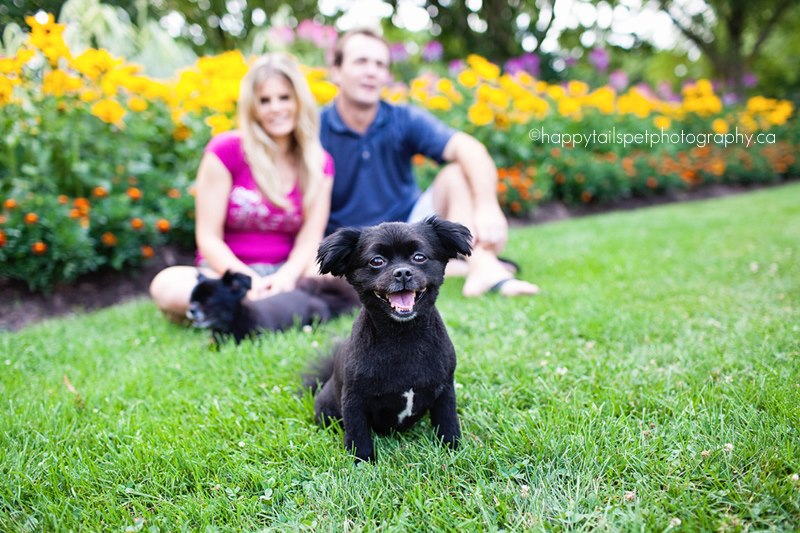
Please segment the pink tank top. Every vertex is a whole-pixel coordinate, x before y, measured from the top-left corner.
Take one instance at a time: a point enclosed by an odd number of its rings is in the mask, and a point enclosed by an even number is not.
[[[206,147],[206,151],[215,154],[231,174],[232,182],[223,234],[223,238],[235,255],[246,264],[277,264],[286,261],[303,222],[302,193],[297,184],[286,197],[295,209],[288,211],[274,205],[263,196],[254,180],[249,166],[246,161],[239,134],[235,130],[218,135],[213,138]],[[328,178],[332,178],[334,173],[333,159],[326,151],[323,173]],[[203,260],[199,250],[196,258],[198,264]]]

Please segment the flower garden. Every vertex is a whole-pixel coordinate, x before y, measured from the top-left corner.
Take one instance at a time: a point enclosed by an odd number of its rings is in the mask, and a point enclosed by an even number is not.
[[[73,54],[61,38],[64,28],[51,17],[44,23],[30,17],[26,43],[13,56],[0,58],[0,135],[0,278],[24,280],[33,290],[44,290],[106,265],[119,270],[135,266],[153,256],[155,248],[165,243],[193,246],[193,178],[203,148],[212,135],[232,128],[239,83],[250,60],[237,52],[202,58],[167,81],[147,78],[138,67],[97,48]],[[665,96],[643,85],[616,89],[607,84],[594,87],[582,81],[553,84],[537,79],[522,66],[502,68],[477,55],[470,55],[458,66],[435,65],[407,83],[396,83],[384,95],[391,102],[408,102],[425,107],[453,127],[471,133],[488,147],[499,168],[498,196],[508,214],[523,217],[544,202],[556,200],[571,204],[609,203],[627,197],[656,195],[716,183],[772,183],[800,174],[800,127],[792,102],[754,96],[740,104],[726,104],[708,79],[685,85],[677,97]],[[329,103],[337,92],[320,65],[308,65],[306,74],[319,104]],[[416,161],[420,181],[430,180],[436,169],[422,158]],[[634,135],[656,135],[659,142],[643,142]]]

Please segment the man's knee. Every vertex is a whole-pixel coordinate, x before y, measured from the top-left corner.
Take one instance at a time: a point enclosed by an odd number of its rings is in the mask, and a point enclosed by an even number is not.
[[[472,198],[470,192],[470,187],[465,174],[461,166],[455,163],[450,163],[443,168],[439,173],[436,178],[433,185],[433,199],[436,212],[443,215],[449,214],[451,206],[456,205],[460,207],[467,207],[466,203],[471,202]]]

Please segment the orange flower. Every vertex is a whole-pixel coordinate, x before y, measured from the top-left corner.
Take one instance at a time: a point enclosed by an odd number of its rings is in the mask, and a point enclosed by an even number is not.
[[[138,184],[138,180],[137,178],[133,176],[129,176],[128,178],[128,182],[130,186],[135,186]]]
[[[76,208],[72,208],[69,213],[69,217],[73,219],[76,219],[81,217],[81,211]]]
[[[498,182],[497,187],[498,194],[499,193],[506,193],[507,191],[507,185],[503,182]]]
[[[40,241],[36,241],[31,247],[32,250],[34,254],[39,255],[40,255],[44,254],[47,250],[47,245]]]
[[[413,165],[418,166],[424,164],[426,160],[425,156],[421,154],[415,154],[412,159],[412,161]]]
[[[172,134],[174,139],[178,141],[184,141],[190,137],[191,132],[187,126],[181,124],[176,127]]]
[[[165,233],[169,231],[171,227],[171,225],[169,221],[165,219],[159,219],[156,224],[156,229],[162,233]]]
[[[10,210],[15,208],[18,205],[15,199],[7,199],[3,204],[5,208]]]
[[[132,228],[136,230],[141,230],[144,226],[142,219],[137,217],[138,218],[133,218],[130,223]]]
[[[516,201],[515,201],[510,204],[510,208],[513,213],[518,213],[520,212],[522,208],[520,203]]]
[[[108,247],[114,247],[117,243],[117,237],[113,233],[109,232],[105,232],[101,237],[101,241],[104,245]]]
[[[581,199],[584,203],[588,203],[592,200],[592,195],[593,194],[588,191],[583,191],[581,195]]]
[[[154,253],[154,251],[152,247],[148,245],[143,245],[141,248],[141,252],[142,256],[146,259],[149,259],[153,257]]]
[[[0,224],[5,224],[7,220],[6,216],[2,215],[0,215]]]
[[[654,177],[650,176],[646,181],[646,184],[648,188],[655,189],[658,185],[658,180]]]
[[[59,194],[58,199],[59,204],[64,205],[68,203],[68,197],[65,195],[60,195]]]
[[[170,188],[167,193],[168,197],[173,198],[171,199],[176,199],[180,198],[181,194],[179,190],[174,188]]]
[[[4,231],[0,230],[0,247],[6,246],[5,245],[7,241],[6,235]]]
[[[108,196],[108,192],[104,187],[100,186],[93,188],[93,194],[95,197],[102,198]]]
[[[37,214],[32,212],[31,213],[27,213],[24,217],[24,222],[29,225],[35,224],[38,220],[39,218]]]
[[[133,187],[130,187],[127,192],[128,196],[134,201],[139,200],[141,199],[142,195],[141,191],[137,188]]]

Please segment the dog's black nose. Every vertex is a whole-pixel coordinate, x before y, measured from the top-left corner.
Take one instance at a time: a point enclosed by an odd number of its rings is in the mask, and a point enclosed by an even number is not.
[[[412,277],[412,271],[408,268],[402,267],[394,270],[393,274],[396,280],[400,282],[405,283],[411,281]]]

